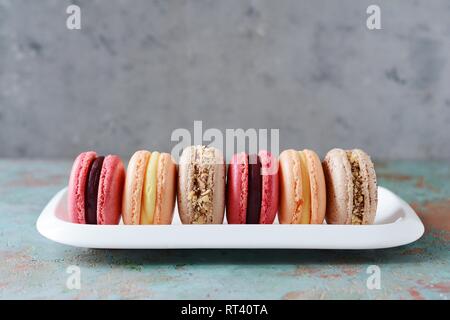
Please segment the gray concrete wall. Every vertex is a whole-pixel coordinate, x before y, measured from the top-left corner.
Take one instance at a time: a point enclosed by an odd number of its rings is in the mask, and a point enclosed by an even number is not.
[[[82,150],[95,149],[102,153],[117,153],[127,157],[138,148],[169,150],[175,145],[170,142],[170,133],[177,128],[192,129],[194,120],[203,120],[204,128],[280,128],[281,149],[290,147],[315,149],[322,155],[332,147],[361,147],[378,159],[417,158],[450,158],[450,4],[449,0],[411,1],[349,1],[248,0],[122,1],[75,1],[82,9],[82,30],[69,32],[65,27],[67,1],[47,0],[40,1],[0,0],[0,157],[73,157]],[[383,30],[369,31],[365,26],[367,6],[372,3],[381,5]]]

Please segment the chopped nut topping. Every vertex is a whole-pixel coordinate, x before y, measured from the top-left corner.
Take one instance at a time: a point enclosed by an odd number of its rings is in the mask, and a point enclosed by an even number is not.
[[[353,154],[351,151],[347,151],[347,157],[351,165],[351,169],[353,178],[353,186],[354,184],[353,192],[353,204],[351,224],[362,224],[364,211],[364,196],[361,189],[362,185],[362,177],[360,172],[360,168],[358,159]]]
[[[215,160],[214,149],[203,146],[196,150],[196,155],[193,161],[193,166],[192,189],[188,195],[188,199],[193,213],[192,222],[196,224],[211,223],[212,221],[212,212],[213,206],[212,201],[213,191],[210,189],[213,184],[213,178],[211,173],[215,164]]]

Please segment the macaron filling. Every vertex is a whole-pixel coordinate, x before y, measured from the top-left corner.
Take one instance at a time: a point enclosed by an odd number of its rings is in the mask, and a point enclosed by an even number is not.
[[[86,180],[85,197],[85,220],[87,224],[97,224],[97,209],[98,193],[100,177],[104,158],[103,156],[98,156],[91,164],[89,170],[88,179]]]
[[[364,205],[364,196],[362,188],[363,184],[363,178],[361,174],[361,171],[358,157],[351,151],[347,151],[346,154],[351,167],[353,186],[353,202],[352,213],[351,224],[355,224],[359,225],[363,223]]]
[[[246,224],[258,224],[260,219],[260,215],[262,198],[262,186],[261,165],[261,161],[258,155],[254,154],[249,156],[248,181],[248,190],[247,205]]]
[[[301,209],[300,224],[309,224],[311,221],[311,194],[310,179],[308,165],[306,156],[303,151],[299,151],[300,161],[301,174],[301,178],[303,197],[302,195],[303,201],[303,206],[302,204]]]
[[[190,191],[188,195],[189,209],[192,213],[192,223],[197,224],[212,223],[213,215],[213,205],[212,201],[213,197],[214,174],[215,157],[215,153],[214,149],[203,146],[194,149],[192,163],[193,168],[190,178]]]
[[[159,152],[152,152],[149,159],[146,170],[145,175],[142,194],[142,202],[140,220],[140,224],[153,224],[156,205],[157,183],[157,176],[158,164],[160,155]]]

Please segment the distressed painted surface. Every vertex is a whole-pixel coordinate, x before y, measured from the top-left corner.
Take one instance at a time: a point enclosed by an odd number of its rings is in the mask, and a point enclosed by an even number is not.
[[[126,298],[207,298],[342,299],[346,298],[393,299],[448,299],[450,294],[450,163],[399,162],[379,163],[377,169],[380,184],[394,191],[414,206],[426,225],[426,233],[420,240],[410,245],[386,250],[346,251],[306,250],[142,250],[138,251],[116,250],[95,250],[74,248],[54,243],[40,236],[35,229],[35,222],[41,210],[54,193],[66,184],[71,163],[63,161],[24,161],[0,160],[0,294],[0,298],[61,298],[65,299]],[[381,268],[381,290],[368,290],[366,286],[366,268],[374,263]],[[66,288],[67,273],[65,268],[74,264],[81,268],[81,290],[70,290]]]

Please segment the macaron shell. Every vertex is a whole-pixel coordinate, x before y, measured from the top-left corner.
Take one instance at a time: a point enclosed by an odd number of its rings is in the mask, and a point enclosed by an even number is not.
[[[276,158],[269,152],[264,150],[259,152],[259,155],[262,167],[261,169],[262,179],[262,199],[260,217],[260,224],[272,224],[275,218],[277,212],[278,206],[279,187],[278,170],[278,162]]]
[[[227,204],[226,208],[227,220],[228,224],[245,224],[246,222],[247,201],[248,193],[248,155],[244,152],[235,155],[231,159],[228,167],[227,186]]]
[[[226,167],[223,155],[219,150],[214,148],[215,152],[215,163],[213,171],[213,215],[212,224],[222,224],[224,219],[225,211],[225,199],[226,177]]]
[[[154,219],[153,224],[171,224],[173,219],[176,191],[176,186],[177,168],[170,154],[166,153],[161,153],[158,160],[157,179],[157,184]]]
[[[320,160],[318,156],[314,151],[305,149],[302,153],[306,156],[309,177],[310,185],[311,207],[311,217],[310,224],[322,224],[324,220],[326,208],[326,193],[325,180],[322,165]]]
[[[150,152],[143,150],[134,153],[128,164],[123,195],[122,214],[124,224],[131,224],[136,225],[140,223],[140,216],[142,195],[143,183],[145,175],[145,171],[150,157]]]
[[[303,195],[302,188],[302,184],[300,180],[301,174],[301,167],[299,153],[294,150],[290,149],[282,152],[279,158],[279,183],[280,187],[279,194],[279,209],[278,213],[279,221],[282,224],[300,223],[302,206],[302,199]]]
[[[78,155],[73,164],[69,180],[68,193],[68,206],[69,218],[71,222],[75,223],[86,224],[85,215],[85,194],[86,184],[89,172],[90,166],[97,156],[95,152],[90,151],[88,152],[84,152]]]
[[[365,199],[364,212],[362,224],[372,224],[374,223],[377,207],[377,184],[376,175],[373,163],[368,155],[363,151],[359,149],[355,149],[351,151],[358,157],[361,174],[363,181],[363,190]]]
[[[353,178],[351,170],[351,166],[348,160],[346,152],[341,149],[332,149],[326,155],[322,164],[325,178],[327,195],[326,220],[327,224],[350,224],[352,216],[353,196]]]
[[[188,198],[190,182],[190,173],[193,169],[193,163],[195,156],[195,146],[189,146],[184,149],[181,155],[179,160],[178,173],[177,196],[178,211],[179,213],[180,219],[183,224],[190,224],[192,220],[191,213],[189,209],[189,203]]]
[[[104,225],[115,225],[119,223],[121,214],[124,184],[125,180],[125,169],[122,161],[117,155],[109,155],[104,158],[99,185],[97,207],[97,224]]]

